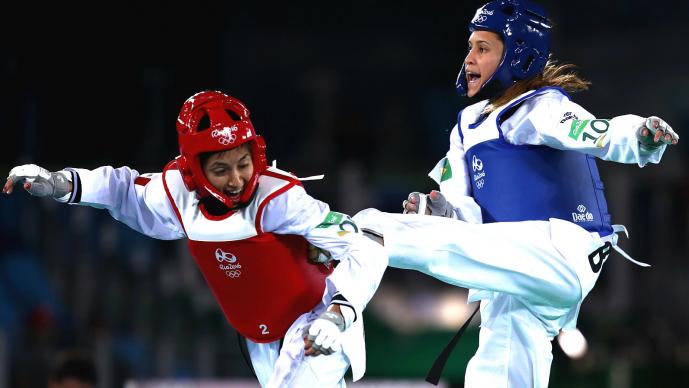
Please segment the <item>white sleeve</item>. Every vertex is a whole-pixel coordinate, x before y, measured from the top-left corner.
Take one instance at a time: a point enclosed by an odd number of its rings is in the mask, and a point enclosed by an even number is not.
[[[139,232],[150,237],[164,240],[183,239],[185,235],[165,192],[161,173],[147,174],[137,181],[140,175],[137,171],[127,167],[116,168],[105,166],[92,170],[67,168],[76,175],[73,181],[75,194],[71,203],[108,210],[112,217]]]
[[[344,214],[330,211],[328,205],[309,196],[302,187],[296,186],[272,200],[267,204],[263,214],[262,225],[264,231],[280,234],[295,234],[304,236],[312,245],[327,251],[339,262],[332,274],[327,278],[327,284],[333,293],[339,292],[351,305],[359,317],[377,289],[388,262],[388,258],[383,247],[364,236],[351,218]]]
[[[503,131],[508,142],[515,144],[526,144],[543,145],[562,150],[573,150],[594,156],[603,160],[624,163],[635,163],[642,167],[648,163],[659,163],[667,145],[650,150],[641,147],[637,137],[637,132],[644,123],[646,118],[634,115],[617,116],[611,119],[599,119],[561,93],[549,92],[527,101],[514,116],[503,123]]]
[[[453,206],[455,211],[455,218],[466,221],[470,223],[482,223],[482,217],[480,208],[471,195],[471,190],[470,177],[465,157],[464,147],[459,136],[458,126],[456,124],[450,133],[450,147],[445,157],[438,162],[428,175],[439,185],[440,191]]]

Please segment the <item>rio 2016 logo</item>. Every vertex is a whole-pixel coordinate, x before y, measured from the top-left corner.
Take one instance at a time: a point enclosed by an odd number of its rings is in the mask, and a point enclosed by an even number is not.
[[[478,24],[485,22],[489,16],[493,15],[494,11],[492,10],[482,9],[477,13],[471,23]]]
[[[215,257],[218,262],[218,266],[228,277],[233,278],[238,278],[241,274],[241,264],[232,264],[237,261],[237,257],[233,254],[228,252],[223,251],[222,249],[218,248],[215,252]]]
[[[483,163],[481,159],[480,159],[475,155],[473,155],[472,158],[472,167],[473,171],[481,171],[483,168]]]
[[[223,262],[232,263],[236,262],[237,260],[236,256],[231,253],[225,252],[222,249],[218,248],[215,252],[215,256],[217,261],[221,263]]]
[[[472,169],[474,173],[473,178],[477,189],[482,189],[485,184],[484,178],[486,174],[483,170],[484,166],[483,161],[474,154],[472,157]]]

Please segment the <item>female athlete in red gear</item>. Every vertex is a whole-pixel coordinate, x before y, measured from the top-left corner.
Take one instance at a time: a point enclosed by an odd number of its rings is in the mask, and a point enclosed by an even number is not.
[[[381,247],[363,236],[348,215],[330,211],[328,205],[309,196],[295,175],[267,166],[263,138],[255,133],[248,111],[240,101],[217,91],[205,91],[190,97],[182,107],[176,123],[181,154],[159,173],[143,175],[127,167],[115,168],[107,166],[91,170],[71,168],[53,173],[35,165],[23,165],[12,169],[2,192],[9,194],[18,182],[32,195],[53,197],[58,201],[107,209],[114,218],[150,237],[167,240],[187,238],[192,255],[229,322],[245,339],[253,368],[261,385],[268,387],[344,387],[344,375],[351,363],[354,380],[361,379],[365,369],[362,311],[376,290],[387,264],[387,257]],[[307,255],[308,243],[331,252],[335,266],[309,261]]]

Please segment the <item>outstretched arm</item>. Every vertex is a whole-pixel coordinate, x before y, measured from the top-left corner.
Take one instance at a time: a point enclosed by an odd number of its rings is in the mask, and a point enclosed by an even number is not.
[[[69,169],[52,172],[36,165],[31,164],[13,167],[1,192],[11,194],[16,184],[22,184],[23,188],[32,195],[42,197],[51,197],[60,202],[89,206],[108,210],[112,217],[124,223],[133,229],[150,237],[167,240],[183,238],[184,234],[168,201],[163,187],[161,174],[153,174],[143,177],[136,171],[127,167],[116,168],[105,166],[93,170],[79,169]]]
[[[604,160],[625,163],[635,163],[642,167],[649,163],[659,163],[667,146],[677,144],[679,136],[666,122],[656,116],[644,117],[633,115],[623,115],[608,119],[599,119],[562,94],[552,92],[527,102],[524,110],[529,115],[523,115],[521,109],[502,125],[502,129],[507,139],[514,144],[526,144],[543,145],[564,150],[572,150],[592,155]]]

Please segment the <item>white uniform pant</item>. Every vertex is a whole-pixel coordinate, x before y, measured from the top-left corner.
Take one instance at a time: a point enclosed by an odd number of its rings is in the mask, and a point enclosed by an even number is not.
[[[472,224],[447,218],[421,215],[383,213],[373,209],[367,209],[353,217],[359,227],[372,229],[383,234],[390,267],[417,270],[450,284],[471,289],[469,301],[481,300],[481,324],[479,348],[467,367],[465,387],[547,387],[552,356],[550,340],[562,329],[574,329],[580,303],[596,283],[601,266],[589,264],[589,254],[604,244],[604,240],[574,224],[563,220],[511,222],[484,224]]]
[[[344,375],[349,367],[349,360],[341,349],[330,355],[304,356],[303,330],[321,314],[325,307],[322,303],[318,309],[300,316],[292,325],[284,337],[284,341],[280,350],[280,340],[269,343],[256,343],[247,339],[246,341],[250,358],[261,387],[271,388],[295,387],[345,387]]]

